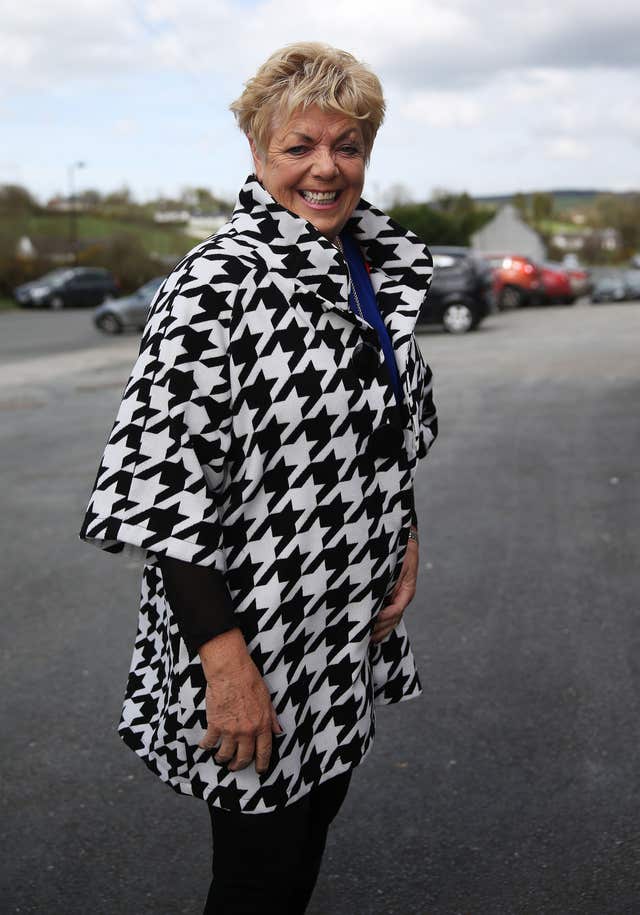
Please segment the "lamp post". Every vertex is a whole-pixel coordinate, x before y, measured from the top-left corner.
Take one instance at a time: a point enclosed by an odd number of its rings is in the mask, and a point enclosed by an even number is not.
[[[75,264],[77,257],[77,216],[75,202],[75,173],[77,169],[84,168],[87,164],[83,161],[75,161],[68,166],[69,194],[69,242],[72,250]]]

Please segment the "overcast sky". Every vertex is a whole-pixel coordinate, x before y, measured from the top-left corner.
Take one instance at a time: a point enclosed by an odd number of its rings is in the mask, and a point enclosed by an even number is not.
[[[206,186],[232,199],[251,167],[247,147],[227,107],[259,64],[275,49],[295,40],[321,40],[343,48],[369,63],[383,82],[389,113],[375,145],[365,195],[383,204],[394,185],[404,185],[415,199],[427,199],[435,187],[480,194],[566,187],[593,187],[619,190],[640,188],[640,4],[634,0],[440,0],[83,0],[0,0],[0,182],[22,183],[42,197],[67,190],[68,164],[83,159],[87,166],[76,174],[78,187],[109,190],[127,184],[140,199],[192,185]]]

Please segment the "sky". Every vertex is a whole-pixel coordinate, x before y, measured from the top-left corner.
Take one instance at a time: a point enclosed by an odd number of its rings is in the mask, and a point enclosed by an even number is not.
[[[377,138],[367,176],[364,196],[381,205],[400,195],[425,201],[438,189],[481,195],[564,188],[633,189],[640,188],[640,3],[631,0],[384,0],[59,0],[0,1],[0,183],[24,184],[41,199],[69,190],[69,166],[84,161],[84,167],[74,169],[76,187],[110,191],[126,185],[141,200],[201,185],[232,201],[251,168],[248,146],[228,107],[260,64],[276,49],[296,40],[324,41],[354,53],[379,75],[387,102],[387,116]]]

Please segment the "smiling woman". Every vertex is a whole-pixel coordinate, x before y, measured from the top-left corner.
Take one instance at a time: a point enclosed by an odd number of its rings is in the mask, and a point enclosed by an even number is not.
[[[375,726],[374,705],[396,703],[421,695],[421,685],[402,615],[415,595],[419,562],[413,483],[419,459],[426,455],[438,431],[429,371],[412,332],[432,276],[431,254],[419,240],[361,198],[365,169],[385,107],[377,77],[348,53],[317,44],[301,44],[278,51],[261,68],[232,108],[249,141],[255,171],[243,185],[231,221],[178,263],[155,295],[136,362],[102,460],[80,536],[112,552],[133,551],[145,556],[138,632],[120,725],[121,737],[160,778],[179,792],[206,800],[213,828],[213,876],[205,911],[217,915],[303,915],[316,881],[330,824],[343,802],[352,773],[372,748]]]
[[[256,176],[276,200],[292,212],[313,223],[320,232],[332,242],[344,227],[360,198],[364,182],[365,146],[361,127],[358,121],[338,113],[323,111],[315,105],[292,116],[284,126],[275,129],[265,152],[260,154],[254,141],[250,140]]]
[[[377,77],[347,53],[331,48],[332,54],[318,53],[319,45],[310,43],[296,45],[272,56],[248,83],[244,93],[231,107],[248,138],[258,179],[276,200],[292,212],[312,222],[320,232],[332,241],[343,228],[361,196],[365,170],[376,134],[384,117],[385,105],[381,87]]]

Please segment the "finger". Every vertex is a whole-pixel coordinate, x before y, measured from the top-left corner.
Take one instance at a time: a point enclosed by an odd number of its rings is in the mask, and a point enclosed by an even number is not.
[[[402,618],[401,615],[391,620],[386,620],[375,625],[372,632],[372,638],[378,639],[386,637],[400,622]]]
[[[389,610],[397,612],[402,612],[415,597],[416,591],[415,587],[407,586],[399,590],[383,610]]]
[[[403,616],[404,608],[398,605],[394,604],[383,609],[374,619],[374,627],[390,623],[397,624],[402,617]]]
[[[228,767],[232,771],[237,771],[246,768],[253,760],[255,753],[255,739],[252,737],[243,737],[238,740],[235,757]]]
[[[278,734],[284,734],[284,729],[280,723],[273,705],[271,705],[271,713],[272,731]]]
[[[270,761],[272,748],[272,741],[271,730],[257,734],[256,744],[255,757],[256,772],[263,773],[268,769]]]
[[[375,627],[372,633],[372,636],[378,638],[383,634],[387,633],[396,627],[394,623],[385,623]]]
[[[228,736],[224,736],[220,747],[214,758],[217,763],[222,764],[226,764],[232,760],[236,751],[236,742],[235,738]]]
[[[396,627],[399,623],[402,618],[403,617],[399,616],[392,619],[386,620],[376,624],[373,628],[373,634],[377,634],[382,631],[390,630]]]
[[[205,733],[198,744],[199,747],[205,749],[213,749],[220,740],[221,735],[219,730],[209,725]]]
[[[389,630],[388,632],[384,632],[378,635],[372,636],[371,640],[370,640],[373,644],[377,644],[381,642],[389,636],[393,630]]]

